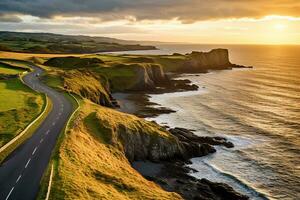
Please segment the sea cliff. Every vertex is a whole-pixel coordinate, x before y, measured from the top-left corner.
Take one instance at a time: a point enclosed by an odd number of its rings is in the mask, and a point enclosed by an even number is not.
[[[209,70],[215,70],[230,69],[234,68],[245,67],[240,65],[232,64],[229,59],[229,53],[227,49],[214,49],[208,52],[198,52],[194,51],[190,54],[186,54],[186,58],[187,57],[185,61],[179,69],[177,69],[178,72],[191,73],[197,73],[206,72]]]
[[[198,137],[189,130],[180,128],[170,129],[134,116],[113,110],[105,107],[119,107],[111,93],[119,92],[134,93],[141,97],[148,93],[159,93],[192,90],[197,90],[198,86],[194,85],[188,80],[178,80],[172,79],[182,73],[197,73],[212,70],[229,69],[240,66],[232,64],[229,60],[228,51],[223,49],[217,49],[206,53],[196,52],[184,55],[139,56],[123,55],[104,55],[98,54],[79,57],[65,57],[46,59],[43,63],[50,68],[49,73],[53,78],[61,80],[57,87],[80,96],[84,99],[84,105],[61,149],[61,159],[64,163],[58,167],[59,180],[66,184],[68,191],[62,188],[56,188],[58,193],[62,193],[69,198],[79,194],[84,199],[92,198],[93,195],[98,198],[110,196],[114,198],[143,198],[148,199],[151,192],[151,180],[161,186],[165,191],[156,185],[153,199],[160,199],[161,194],[167,199],[210,199],[214,200],[230,198],[231,199],[247,199],[247,197],[237,193],[230,187],[224,184],[218,184],[205,180],[196,180],[187,175],[188,169],[183,166],[190,158],[208,155],[217,152],[214,146],[221,145],[227,148],[232,148],[233,144],[224,138],[216,137]],[[175,170],[160,177],[155,176],[145,177],[148,181],[136,175],[130,165],[137,161],[149,161],[161,164]],[[79,186],[76,179],[69,176],[67,171],[79,169],[84,176],[76,177],[85,185],[93,185],[93,188],[84,188],[82,192],[76,190]],[[113,166],[127,174],[126,179],[122,173],[117,173]],[[80,141],[73,138],[89,138]],[[141,112],[134,112],[135,115],[141,116]],[[104,165],[110,161],[109,168]],[[170,193],[166,191],[177,192],[178,194]],[[118,160],[122,160],[124,167]],[[86,164],[80,161],[85,160]]]
[[[192,156],[200,156],[215,152],[215,148],[207,143],[220,139],[203,138],[197,137],[187,130],[183,129],[177,129],[169,130],[156,124],[137,117],[100,106],[88,100],[83,100],[82,105],[71,127],[59,145],[57,155],[54,156],[57,160],[54,175],[51,195],[51,199],[158,199],[203,199],[212,200],[227,199],[223,197],[229,197],[232,199],[246,199],[248,198],[237,193],[227,186],[223,184],[216,184],[206,180],[199,180],[187,178],[183,169],[178,165]],[[168,161],[169,172],[177,170],[177,176],[172,176],[172,181],[165,176],[144,178],[130,166],[135,161],[144,161],[148,160],[161,163]],[[178,183],[180,183],[182,188],[190,187],[190,190],[180,190],[176,189]],[[153,183],[161,184],[161,187]],[[200,140],[192,141],[196,138]],[[171,164],[175,162],[178,164]]]

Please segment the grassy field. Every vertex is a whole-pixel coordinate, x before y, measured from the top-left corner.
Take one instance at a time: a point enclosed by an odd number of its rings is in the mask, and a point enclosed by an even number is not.
[[[0,157],[0,163],[12,152],[21,144],[27,139],[32,136],[32,135],[35,131],[40,125],[48,115],[52,108],[52,103],[48,97],[44,96],[43,95],[43,100],[44,104],[42,110],[45,111],[41,116],[39,114],[39,119],[28,129],[27,130],[21,137],[9,146],[3,151],[1,152]],[[45,104],[46,100],[49,103]]]
[[[0,61],[0,74],[18,74],[24,72],[24,69],[12,68],[6,64],[5,63],[1,63]]]
[[[8,32],[0,31],[0,50],[12,51],[16,52],[43,53],[93,53],[102,52],[119,51],[134,50],[138,50],[157,49],[153,46],[140,45],[138,44],[124,41],[111,38],[98,37],[78,36],[60,35],[56,34],[38,33],[30,33],[12,32]]]
[[[38,116],[42,109],[44,103],[42,95],[39,94],[33,91],[22,83],[19,78],[14,78],[7,80],[1,80],[0,83],[0,142],[0,146],[2,146],[13,138],[19,133],[34,119]]]
[[[57,57],[74,56],[83,56],[86,54],[43,54],[25,53],[18,53],[14,52],[0,51],[0,58],[9,59],[16,59],[29,61],[36,57],[37,58],[48,58]]]
[[[54,157],[55,170],[50,198],[58,200],[63,199],[137,199],[182,199],[177,194],[164,191],[154,183],[146,180],[137,172],[132,168],[120,146],[122,141],[114,141],[118,144],[113,144],[111,136],[116,137],[117,132],[112,132],[113,130],[117,131],[117,126],[124,126],[128,127],[129,131],[139,127],[150,134],[160,135],[167,138],[166,133],[150,123],[131,115],[121,113],[108,108],[102,107],[85,100],[76,118],[72,127],[63,138]]]

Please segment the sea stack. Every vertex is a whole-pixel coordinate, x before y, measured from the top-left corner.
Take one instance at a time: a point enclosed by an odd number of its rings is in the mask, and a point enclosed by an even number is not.
[[[229,54],[227,49],[214,49],[208,52],[200,52],[194,51],[190,54],[186,54],[187,58],[186,63],[185,61],[178,71],[182,72],[195,73],[207,72],[208,69],[230,69],[236,66],[230,62],[229,59]]]

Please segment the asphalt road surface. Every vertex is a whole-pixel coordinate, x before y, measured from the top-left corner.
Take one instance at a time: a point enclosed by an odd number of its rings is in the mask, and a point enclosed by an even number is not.
[[[23,79],[26,84],[33,89],[47,94],[53,104],[53,108],[41,125],[35,132],[32,137],[27,140],[22,144],[13,152],[5,160],[0,167],[0,200],[30,200],[35,199],[38,193],[41,179],[50,159],[53,148],[54,149],[58,136],[63,129],[73,111],[72,105],[70,101],[66,99],[64,95],[48,87],[39,81],[37,74],[42,74],[43,70],[35,66],[32,66],[35,71],[25,76]]]

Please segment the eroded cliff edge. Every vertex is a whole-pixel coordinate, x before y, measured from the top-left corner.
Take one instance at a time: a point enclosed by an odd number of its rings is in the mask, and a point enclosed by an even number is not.
[[[122,55],[104,55],[98,54],[79,57],[72,56],[51,58],[45,61],[40,62],[52,69],[64,82],[62,87],[103,106],[113,107],[117,105],[112,97],[111,93],[118,92],[171,92],[187,90],[195,90],[199,89],[196,85],[192,85],[189,80],[174,80],[173,77],[182,73],[204,73],[210,70],[215,70],[230,69],[238,67],[240,68],[245,66],[232,64],[229,59],[229,54],[227,49],[215,49],[208,52],[194,52],[184,55],[178,54],[168,55],[144,56]],[[34,61],[38,60],[35,57]]]
[[[168,73],[205,72],[210,69],[227,69],[237,66],[230,63],[226,50],[215,50],[208,53],[194,52],[186,55],[154,56],[143,57],[126,55],[118,56],[93,55],[91,60],[90,56],[86,58],[55,58],[57,65],[51,66],[54,71],[53,75],[62,79],[60,88],[75,93],[82,97],[90,100],[84,100],[84,104],[74,126],[65,139],[60,150],[60,162],[58,168],[58,185],[63,182],[68,189],[60,188],[55,188],[55,194],[70,198],[78,196],[82,199],[93,198],[119,198],[124,199],[129,198],[159,199],[163,198],[168,199],[246,199],[248,198],[237,193],[230,187],[224,184],[219,184],[204,180],[196,180],[187,175],[183,165],[189,158],[207,155],[215,152],[214,145],[222,145],[229,148],[234,146],[223,138],[208,138],[198,137],[188,130],[179,128],[169,130],[154,123],[127,114],[121,113],[104,107],[112,107],[114,100],[111,96],[111,92],[119,91],[126,92],[172,91],[193,90],[198,89],[187,80],[173,81]],[[148,182],[134,171],[130,165],[134,161],[146,160],[163,163],[168,162],[167,166],[178,171],[181,175],[175,177],[173,173],[168,177],[160,178],[150,177]],[[79,174],[75,177],[70,176],[70,170]],[[154,181],[167,191],[163,190],[150,181]],[[169,192],[178,192],[180,196]],[[87,186],[82,189],[81,185]]]
[[[218,139],[197,138],[200,141],[194,141],[193,144],[183,144],[184,141],[188,142],[194,136],[186,130],[182,129],[171,130],[169,131],[153,122],[150,122],[132,115],[119,112],[112,109],[106,108],[93,103],[88,100],[84,100],[72,127],[64,137],[64,139],[60,145],[57,156],[58,160],[53,181],[53,185],[51,194],[53,199],[163,199],[209,199],[214,200],[227,199],[223,197],[233,197],[230,199],[246,199],[248,198],[237,193],[227,186],[222,184],[215,184],[205,180],[200,181],[196,180],[189,181],[189,187],[193,186],[193,189],[187,193],[172,188],[165,191],[151,180],[146,180],[131,167],[131,162],[139,160],[150,160],[154,162],[184,160],[194,156],[206,155],[215,151],[213,147],[209,143]],[[178,140],[179,134],[186,140]],[[181,180],[173,176],[172,180]],[[180,195],[174,193],[178,191]]]

